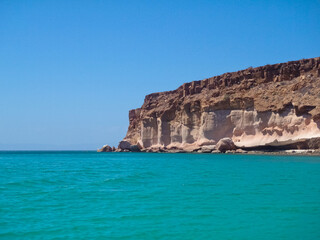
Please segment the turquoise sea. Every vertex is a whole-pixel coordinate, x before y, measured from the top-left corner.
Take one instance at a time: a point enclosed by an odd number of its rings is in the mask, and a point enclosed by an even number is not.
[[[320,239],[320,157],[246,155],[142,153],[51,152],[0,152],[0,239],[187,239]]]

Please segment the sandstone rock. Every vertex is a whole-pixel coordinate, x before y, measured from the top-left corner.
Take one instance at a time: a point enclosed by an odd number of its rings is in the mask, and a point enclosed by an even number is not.
[[[197,151],[199,152],[197,153],[210,153],[213,151],[209,149],[201,149]]]
[[[211,150],[211,151],[216,149],[216,145],[205,145],[201,147],[203,150]]]
[[[200,146],[196,144],[186,144],[182,147],[178,148],[176,146],[176,149],[182,149],[186,151],[187,152],[191,152],[189,153],[193,152],[196,152],[201,149],[201,146]]]
[[[124,140],[120,142],[118,146],[119,149],[124,150],[130,150],[131,145],[130,142]]]
[[[202,146],[200,150],[197,152],[206,153],[210,153],[217,148],[216,147],[215,145],[205,145],[203,146]]]
[[[242,149],[236,149],[235,152],[238,153],[246,153],[249,152]]]
[[[154,146],[148,148],[146,149],[150,149],[154,152],[167,152],[167,148],[163,146],[157,145],[152,145]],[[143,149],[145,149],[144,147]]]
[[[232,150],[236,150],[236,147],[233,141],[231,140],[233,139],[227,138],[222,138],[224,139],[220,139],[216,146],[216,149],[222,152],[224,152]]]
[[[125,140],[130,145],[141,145],[141,149],[156,146],[169,147],[174,145],[177,149],[198,151],[204,145],[212,145],[224,138],[230,138],[236,146],[241,148],[261,146],[268,146],[272,148],[280,147],[290,140],[294,142],[300,139],[307,139],[320,138],[320,57],[247,69],[236,72],[227,73],[200,81],[196,81],[184,84],[175,90],[171,91],[150,94],[146,96],[142,107],[129,112],[129,126]],[[301,148],[320,147],[320,142],[315,140],[303,143],[297,147]],[[126,145],[123,149],[130,149]],[[276,140],[276,144],[272,144]]]
[[[307,141],[308,147],[310,149],[320,149],[320,138],[312,138]]]
[[[214,150],[210,153],[220,153],[222,152],[218,150]]]
[[[99,152],[111,152],[114,150],[108,145],[104,145],[102,148],[97,150]]]
[[[235,150],[227,150],[225,153],[231,154],[229,153],[235,153]]]
[[[213,140],[201,139],[198,144],[200,146],[209,146],[207,145],[211,146],[215,144],[217,142]]]
[[[318,154],[319,156],[320,154],[320,149],[316,149],[315,151],[314,149],[314,153]]]
[[[141,151],[138,145],[131,145],[130,147],[130,151],[133,152],[140,152]]]
[[[172,150],[168,150],[167,152],[172,153],[186,153],[187,151],[180,149],[170,149]]]
[[[137,146],[141,151],[143,148],[141,141],[139,141],[137,142]]]

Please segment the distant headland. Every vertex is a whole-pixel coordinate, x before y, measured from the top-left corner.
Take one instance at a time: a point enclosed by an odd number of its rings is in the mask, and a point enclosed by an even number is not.
[[[300,152],[320,150],[320,57],[258,67],[224,74],[203,80],[183,84],[176,90],[151,94],[146,96],[142,107],[129,111],[129,127],[126,135],[117,148],[112,148],[106,145],[97,151],[106,152],[116,151],[121,152],[136,151],[153,152],[232,152],[288,150]]]

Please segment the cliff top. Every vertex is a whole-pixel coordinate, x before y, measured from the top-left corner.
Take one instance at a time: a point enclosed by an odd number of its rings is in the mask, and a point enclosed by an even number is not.
[[[199,102],[202,108],[213,109],[222,109],[228,107],[232,109],[241,109],[253,107],[260,111],[264,111],[268,110],[279,111],[286,105],[291,104],[300,107],[308,105],[312,105],[314,109],[320,107],[319,97],[320,88],[319,84],[320,70],[320,57],[315,58],[305,59],[301,60],[262,66],[254,68],[249,68],[235,72],[230,72],[217,76],[198,81],[194,81],[184,84],[175,90],[163,92],[154,93],[147,95],[141,108],[145,115],[158,115],[173,107],[179,107],[182,103],[195,102]],[[314,113],[320,113],[318,108]]]

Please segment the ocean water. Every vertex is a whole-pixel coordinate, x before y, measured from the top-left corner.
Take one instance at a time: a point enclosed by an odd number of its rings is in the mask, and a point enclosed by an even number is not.
[[[320,157],[244,155],[195,154],[111,153],[79,152],[0,152],[0,239],[187,239],[320,239]]]

